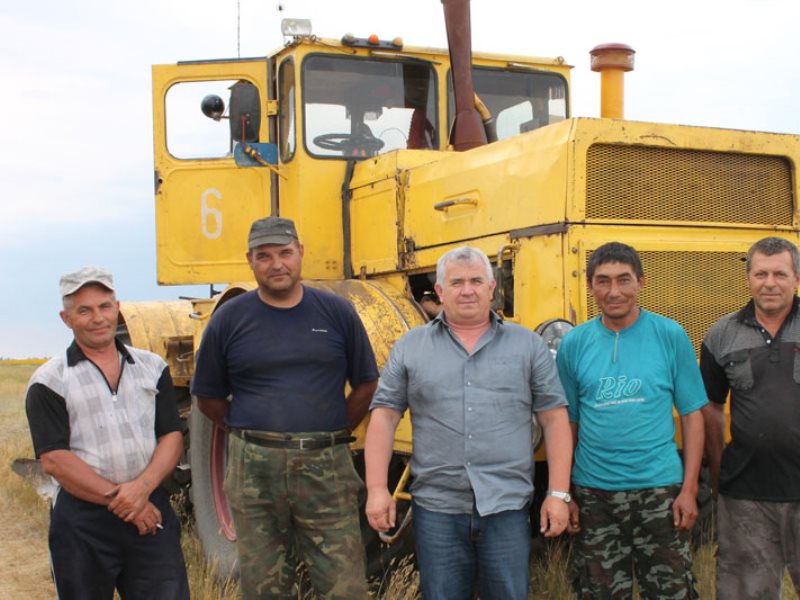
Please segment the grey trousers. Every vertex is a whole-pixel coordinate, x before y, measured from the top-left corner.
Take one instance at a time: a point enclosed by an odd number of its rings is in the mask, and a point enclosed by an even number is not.
[[[717,526],[719,543],[716,586],[717,598],[727,600],[766,600],[779,598],[784,569],[788,569],[795,586],[800,585],[800,502],[769,502],[736,499],[720,495],[718,499]]]

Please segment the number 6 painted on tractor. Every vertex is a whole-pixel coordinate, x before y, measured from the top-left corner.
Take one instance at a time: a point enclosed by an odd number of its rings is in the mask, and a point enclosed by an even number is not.
[[[208,197],[212,195],[218,200],[222,200],[222,194],[216,189],[210,188],[203,191],[201,198],[201,229],[204,236],[210,239],[216,239],[221,235],[222,229],[222,214],[220,209],[208,207]],[[216,227],[213,231],[209,231],[209,216],[213,216],[215,221]]]

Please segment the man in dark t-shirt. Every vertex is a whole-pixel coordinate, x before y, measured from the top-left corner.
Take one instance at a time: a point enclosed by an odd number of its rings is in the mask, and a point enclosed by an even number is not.
[[[297,561],[304,561],[318,596],[346,600],[367,597],[357,498],[363,485],[353,466],[347,442],[354,440],[349,432],[364,418],[379,375],[366,332],[352,305],[336,295],[301,285],[302,249],[292,220],[269,216],[254,222],[249,235],[247,258],[259,287],[227,302],[215,312],[205,332],[198,353],[192,389],[202,413],[231,433],[225,487],[237,532],[243,597],[293,598]],[[349,382],[352,392],[345,398],[345,384]]]

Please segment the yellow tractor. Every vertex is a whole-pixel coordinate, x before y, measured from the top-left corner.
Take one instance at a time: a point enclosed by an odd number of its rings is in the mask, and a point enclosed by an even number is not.
[[[603,105],[600,119],[572,117],[570,105],[570,67],[564,60],[470,52],[468,2],[444,0],[450,51],[405,46],[401,39],[358,38],[324,39],[311,34],[308,21],[284,20],[288,44],[264,58],[196,61],[152,67],[158,279],[161,284],[211,284],[210,299],[123,306],[122,330],[133,343],[164,355],[185,395],[191,442],[189,454],[197,526],[206,555],[225,573],[235,570],[235,532],[222,489],[227,436],[189,406],[188,388],[196,350],[209,317],[221,303],[255,286],[244,256],[250,222],[269,214],[294,219],[305,247],[305,284],[327,289],[350,300],[366,325],[380,366],[400,334],[428,320],[419,303],[433,288],[435,262],[446,250],[466,244],[481,248],[494,261],[498,282],[495,306],[504,318],[539,331],[555,351],[564,331],[596,314],[585,282],[585,265],[595,247],[615,239],[640,249],[648,279],[642,304],[684,324],[697,348],[709,324],[747,300],[741,260],[751,242],[770,234],[798,241],[798,136],[625,121],[622,112],[622,74],[633,67],[633,50],[623,45],[599,46],[592,53],[592,68],[601,72]],[[393,475],[399,497],[404,498],[412,431],[406,419],[398,429]],[[352,447],[357,466],[362,462],[363,422]],[[364,541],[376,550],[380,542],[367,528]]]

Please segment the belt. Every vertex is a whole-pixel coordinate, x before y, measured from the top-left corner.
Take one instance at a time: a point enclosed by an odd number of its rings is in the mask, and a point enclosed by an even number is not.
[[[333,432],[324,436],[314,437],[296,437],[291,434],[268,433],[249,430],[244,430],[231,428],[230,433],[243,440],[263,447],[302,450],[312,450],[325,448],[340,444],[353,442],[357,439],[345,431]]]

